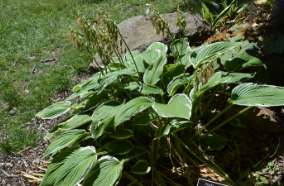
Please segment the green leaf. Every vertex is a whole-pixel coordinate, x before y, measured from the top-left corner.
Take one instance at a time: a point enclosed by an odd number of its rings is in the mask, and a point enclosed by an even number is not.
[[[137,114],[150,107],[154,102],[155,101],[151,98],[143,97],[139,97],[134,99],[133,99],[121,107],[117,114],[115,116],[114,121],[114,125],[115,127],[122,123],[126,121],[131,117]]]
[[[145,72],[146,69],[148,65],[145,63],[144,62],[141,55],[138,51],[131,51],[131,53],[137,66],[138,70],[138,72]],[[129,62],[133,64],[132,67],[133,65],[132,69],[136,71],[136,68],[135,68],[133,60],[129,52],[128,51],[125,55],[125,59]]]
[[[66,99],[69,100],[76,98],[78,96],[80,96],[82,98],[87,96],[98,90],[99,84],[98,85],[98,80],[101,75],[100,73],[96,73],[95,75],[86,81],[80,84],[75,86],[73,89],[75,90],[73,94]]]
[[[173,79],[171,82],[170,81],[167,87],[167,91],[170,96],[173,96],[175,94],[179,87],[188,83],[192,80],[194,76],[190,76],[190,74],[186,73],[187,74],[183,74],[174,78]]]
[[[132,125],[138,125],[145,126],[150,122],[156,120],[156,118],[154,114],[152,113],[147,112],[143,113],[144,114],[138,116],[135,118],[134,119],[132,123]]]
[[[96,152],[94,148],[87,146],[89,147],[84,147],[79,149],[79,150],[74,152],[73,154],[69,156],[67,161],[65,162],[60,171],[58,174],[55,185],[58,186],[66,186],[66,185],[70,186],[74,186],[80,183],[91,167],[95,164],[97,160],[97,156]]]
[[[94,111],[92,118],[92,122],[90,131],[93,138],[96,139],[100,136],[102,135],[105,130],[106,127],[110,124],[114,117],[117,112],[121,109],[123,105],[121,105],[118,101],[114,100],[110,100],[105,102]]]
[[[163,136],[165,136],[169,134],[171,127],[171,126],[169,123],[159,128],[156,132],[156,138],[159,139]]]
[[[185,70],[184,65],[180,65],[180,64],[176,66],[176,67],[165,73],[163,75],[161,79],[161,83],[162,82],[164,86],[162,87],[167,87],[170,82],[176,77],[182,75],[180,74],[184,74]]]
[[[191,49],[189,45],[188,38],[185,37],[185,38],[175,40],[175,42],[172,42],[171,45],[172,54],[176,59],[179,55],[181,57],[183,56],[190,51],[191,51]]]
[[[57,117],[69,111],[70,109],[71,103],[70,101],[66,101],[64,102],[59,102],[52,105],[37,113],[36,116],[41,118],[44,119],[52,119]]]
[[[194,68],[198,68],[203,62],[207,61],[216,56],[226,52],[233,49],[241,44],[240,42],[219,42],[212,44],[201,47],[194,50],[194,52],[192,52],[190,58],[189,58],[194,67]]]
[[[176,132],[184,129],[191,126],[192,122],[190,121],[183,121],[173,120],[171,121],[169,122],[171,123],[168,123],[163,126],[156,131],[156,138],[159,139],[163,136],[165,136],[169,134],[170,133],[174,133]]]
[[[103,92],[99,94],[98,93],[94,93],[92,96],[88,97],[88,99],[82,111],[85,112],[91,110],[95,108],[104,101],[109,99],[108,96],[108,94],[104,92]]]
[[[192,104],[188,97],[184,94],[176,94],[176,95],[172,97],[168,103],[169,104],[154,103],[152,107],[157,112],[159,116],[167,118],[173,117],[189,119],[191,115],[191,112]]]
[[[132,173],[137,174],[147,174],[151,169],[151,168],[146,160],[139,160],[137,163],[132,166],[131,171]]]
[[[261,176],[260,179],[262,182],[266,182],[268,180],[266,178]]]
[[[170,132],[173,133],[177,132],[178,131],[182,130],[191,126],[192,126],[192,122],[190,121],[173,121],[172,124]]]
[[[180,61],[178,57],[175,62],[178,63],[182,63],[180,64],[184,65],[185,69],[186,69],[192,65],[191,61],[189,60],[191,55],[193,52],[194,51],[190,51],[188,52],[183,56],[182,56]]]
[[[123,155],[129,153],[132,149],[133,147],[132,143],[128,140],[118,140],[116,141],[107,143],[104,147],[106,148],[109,153],[117,154],[118,155]]]
[[[274,166],[274,163],[273,162],[269,162],[268,165],[270,167]]]
[[[91,121],[91,116],[88,114],[79,114],[72,117],[66,121],[58,124],[57,125],[54,129],[51,130],[45,138],[50,138],[57,134],[58,132],[62,132],[76,128],[85,124]]]
[[[254,75],[245,73],[232,73],[224,72],[220,72],[222,75],[227,77],[229,79],[223,83],[230,84],[237,84],[248,80],[254,77]]]
[[[269,168],[267,168],[263,171],[266,173],[269,172]]]
[[[118,161],[116,158],[108,156],[103,156],[105,157],[100,158],[96,165],[89,171],[84,180],[83,185],[84,186],[111,186],[115,185],[115,184],[120,177],[122,172],[124,161]]]
[[[84,135],[85,131],[86,130],[80,129],[75,129],[63,133],[58,136],[48,147],[45,152],[43,156],[43,158],[47,156],[47,155],[60,150],[70,145],[79,139]]]
[[[200,141],[203,146],[208,150],[221,150],[226,144],[227,140],[224,138],[218,135],[214,134],[207,134],[209,135],[205,135],[205,137],[201,137]]]
[[[165,55],[164,55],[160,57],[157,60],[147,68],[143,76],[143,80],[146,85],[154,85],[159,81],[161,76],[163,72],[163,68],[166,63],[167,63],[167,59]]]
[[[231,8],[233,2],[234,4],[235,0],[233,0],[230,5],[225,7],[225,8],[215,19],[212,23],[212,27],[215,27],[218,22],[227,15]]]
[[[132,77],[137,76],[137,72],[134,71],[129,69],[123,69],[118,71],[108,72],[105,76],[101,77],[98,81],[99,81],[99,90],[98,94],[100,94],[104,89],[106,87],[111,84],[115,81],[121,78],[128,77]]]
[[[162,43],[156,42],[152,44],[147,48],[147,50],[142,53],[142,57],[145,61],[146,63],[150,65],[157,61],[158,60],[160,56],[164,56],[167,52],[168,49],[167,46]]]
[[[276,174],[281,170],[279,168],[275,168],[274,170],[274,174]]]
[[[62,167],[68,159],[68,155],[69,156],[73,153],[79,149],[79,148],[75,147],[77,148],[70,148],[63,150],[57,155],[53,158],[49,166],[48,167],[43,179],[40,185],[41,186],[52,186],[54,185],[60,171]]]
[[[226,70],[231,71],[238,71],[244,68],[250,67],[253,66],[260,66],[265,65],[259,59],[252,56],[244,55],[240,55],[236,56],[232,59],[225,62],[224,66]]]
[[[154,85],[143,85],[142,92],[142,94],[150,95],[151,94],[157,94],[162,95],[164,94],[163,90],[158,87]]]
[[[258,45],[262,50],[263,54],[266,55],[270,54],[274,52],[281,54],[284,49],[284,34],[281,34],[281,32],[278,32],[274,34],[264,35],[260,36],[259,39]]]
[[[211,13],[209,11],[208,13],[204,13],[203,15],[204,19],[208,21],[210,23],[214,22],[213,21],[213,17]]]
[[[233,104],[248,106],[260,106],[264,107],[279,106],[284,105],[284,88],[282,87],[273,86],[269,85],[259,85],[251,83],[244,83],[239,85],[232,90],[232,96],[231,100]]]
[[[133,137],[133,133],[132,131],[128,129],[125,129],[114,133],[110,135],[111,138],[120,139],[126,139],[132,137]]]

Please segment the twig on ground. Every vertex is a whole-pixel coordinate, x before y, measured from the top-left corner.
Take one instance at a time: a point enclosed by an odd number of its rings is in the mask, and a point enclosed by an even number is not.
[[[1,170],[6,176],[10,178],[19,177],[18,175],[9,175],[8,173],[1,169]]]

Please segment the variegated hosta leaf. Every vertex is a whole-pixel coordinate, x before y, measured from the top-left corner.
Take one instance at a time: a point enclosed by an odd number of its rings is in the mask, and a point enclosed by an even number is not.
[[[82,98],[87,96],[91,94],[97,90],[98,90],[99,83],[98,85],[98,79],[99,79],[101,75],[100,73],[96,73],[94,76],[84,82],[80,84],[75,86],[73,89],[73,94],[66,99],[69,100],[70,100],[75,98],[79,96]]]
[[[176,63],[182,63],[180,64],[184,65],[185,69],[186,69],[192,65],[191,61],[190,60],[191,53],[193,53],[193,51],[188,51],[187,53],[180,58],[176,58],[175,64]]]
[[[133,134],[132,130],[128,129],[123,129],[125,130],[118,131],[110,135],[109,137],[116,139],[125,139],[130,138],[134,135]]]
[[[173,117],[189,119],[191,115],[191,112],[192,104],[188,97],[184,94],[176,94],[176,95],[172,97],[168,103],[168,104],[155,103],[152,105],[153,109],[157,112],[159,116],[167,118]]]
[[[91,122],[91,115],[87,114],[79,114],[77,115],[76,115],[67,120],[67,121],[57,124],[57,126],[44,137],[46,138],[50,138],[57,134],[59,132],[64,132],[64,131],[73,129],[85,124],[89,122]]]
[[[133,133],[132,131],[128,129],[123,129],[125,130],[118,131],[110,135],[111,138],[118,139],[126,139],[132,137],[133,137]]]
[[[116,141],[107,143],[104,147],[106,148],[108,152],[113,154],[122,155],[129,153],[132,149],[133,147],[132,143],[128,140],[118,140]]]
[[[117,71],[109,72],[102,77],[98,80],[99,84],[99,89],[98,87],[99,91],[98,94],[102,92],[104,89],[106,87],[111,84],[115,81],[123,77],[130,77],[137,76],[137,73],[134,71],[129,69],[126,69]]]
[[[176,67],[171,69],[171,70],[167,72],[162,75],[161,82],[163,85],[163,87],[161,88],[166,87],[167,87],[170,82],[176,77],[182,74],[184,74],[185,70],[184,65],[177,64],[177,66]]]
[[[139,125],[146,126],[148,123],[157,119],[155,115],[152,113],[148,112],[144,112],[143,114],[138,116],[133,120],[132,125]]]
[[[148,95],[152,94],[156,94],[163,95],[164,93],[162,89],[157,86],[153,85],[145,85],[143,84],[142,92],[141,90],[141,86],[136,82],[131,82],[125,86],[124,89],[129,90],[132,92],[130,93],[135,93],[140,94],[140,93]]]
[[[132,173],[137,174],[147,174],[151,169],[151,168],[146,160],[139,160],[137,163],[132,166],[131,171]]]
[[[152,44],[147,48],[147,50],[146,51],[142,53],[142,57],[145,61],[146,63],[150,65],[154,63],[160,56],[162,56],[166,55],[168,49],[166,44],[165,46],[163,43],[156,42]]]
[[[224,66],[226,70],[231,71],[237,71],[242,69],[245,68],[252,66],[263,66],[264,64],[257,58],[252,56],[246,55],[240,55],[236,56],[232,59],[225,62]]]
[[[248,106],[260,106],[264,107],[279,106],[284,105],[284,88],[270,85],[259,85],[251,83],[244,83],[239,85],[232,90],[232,95],[231,102],[234,104]]]
[[[122,123],[126,121],[131,117],[136,115],[137,114],[150,107],[154,103],[154,99],[145,97],[140,97],[133,99],[125,104],[126,105],[123,105],[115,116],[114,121],[114,125],[115,127]]]
[[[172,54],[176,59],[179,56],[180,57],[184,56],[187,52],[191,51],[191,49],[189,45],[188,38],[185,38],[187,37],[180,39],[174,41],[176,42],[172,42],[171,45]]]
[[[164,94],[163,90],[158,87],[154,85],[143,85],[142,92],[140,93],[148,95],[153,94],[157,94],[162,95]]]
[[[52,105],[37,113],[36,116],[39,117],[43,119],[52,119],[57,117],[69,111],[71,106],[71,102],[70,101],[66,101],[64,102],[59,102]]]
[[[97,161],[97,156],[96,151],[93,147],[87,146],[89,147],[84,147],[79,149],[79,150],[74,152],[73,154],[69,156],[67,160],[61,168],[60,172],[58,174],[56,181],[55,186],[67,186],[65,185],[71,186],[75,186],[79,183],[84,179],[84,177]]]
[[[170,96],[173,96],[180,86],[184,85],[188,83],[192,81],[190,80],[192,80],[194,76],[189,76],[191,75],[187,73],[176,77],[170,82],[169,83],[167,87],[167,91]]]
[[[68,160],[68,156],[69,156],[80,148],[77,147],[73,148],[68,148],[64,150],[63,150],[53,158],[49,166],[48,167],[44,177],[40,185],[41,186],[50,186],[54,185],[60,171],[65,162]]]
[[[228,84],[238,84],[248,80],[254,77],[254,75],[246,73],[233,73],[223,72],[219,72],[223,74],[223,76],[227,76],[229,80],[224,83]]]
[[[198,68],[202,63],[218,55],[222,55],[221,54],[233,49],[241,44],[240,42],[218,42],[216,43],[204,46],[194,50],[191,54],[190,59],[191,63],[193,64],[194,68]]]
[[[131,53],[137,66],[139,72],[145,72],[145,71],[148,66],[143,60],[141,54],[137,51],[131,51]],[[125,60],[126,59],[128,63],[132,63],[133,64],[132,69],[136,71],[136,67],[134,65],[133,60],[129,52],[127,52],[125,56]]]
[[[167,63],[167,59],[165,55],[164,55],[160,57],[157,60],[147,68],[144,74],[143,79],[144,83],[147,85],[154,85],[159,81],[161,76],[163,72],[163,68],[166,63]]]
[[[43,158],[47,156],[47,155],[60,150],[70,145],[79,139],[85,134],[85,130],[81,129],[75,129],[73,130],[67,131],[59,135],[48,147],[45,152],[43,156]]]
[[[115,115],[121,108],[122,106],[118,101],[114,100],[104,102],[100,107],[98,107],[93,114],[92,119],[93,121],[91,125],[91,133],[93,138],[96,139],[103,134],[103,133],[105,129],[110,123]]]
[[[86,99],[88,99],[84,106],[83,110],[80,112],[86,112],[95,108],[104,101],[108,100],[109,98],[107,93],[103,92],[99,93],[101,94],[95,93],[91,96]]]
[[[120,161],[113,157],[109,156],[105,156],[101,158],[100,158],[94,167],[89,171],[84,180],[83,185],[84,186],[113,186],[117,182],[120,177],[121,176],[124,162],[124,160]]]

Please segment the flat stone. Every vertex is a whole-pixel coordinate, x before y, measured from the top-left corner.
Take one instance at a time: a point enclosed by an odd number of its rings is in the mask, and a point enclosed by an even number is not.
[[[166,33],[163,37],[162,32],[158,35],[150,20],[148,17],[140,16],[135,17],[131,18],[120,23],[118,27],[128,46],[131,51],[138,50],[140,53],[146,50],[148,46],[150,46],[154,42],[167,42],[167,38]],[[188,13],[184,13],[185,17],[186,24],[185,33],[185,37],[187,37],[189,41],[202,41],[208,37],[208,32],[210,32],[211,28],[209,24],[206,20],[199,18],[194,17]],[[171,34],[176,35],[180,34],[180,29],[176,24],[177,22],[176,17],[176,13],[167,13],[162,15],[168,22]],[[103,65],[102,61],[97,53],[95,58],[99,66]],[[94,71],[97,66],[94,62],[89,65],[89,70]],[[124,52],[125,45],[123,45],[122,47]],[[172,40],[169,38],[169,42]]]
[[[16,112],[14,110],[10,110],[9,114],[11,115],[15,115]]]

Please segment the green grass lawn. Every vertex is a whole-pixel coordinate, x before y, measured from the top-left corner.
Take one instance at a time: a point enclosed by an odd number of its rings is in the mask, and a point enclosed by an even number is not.
[[[1,9],[0,14],[0,82],[1,86],[0,91],[0,128],[6,137],[6,140],[0,140],[0,150],[7,152],[16,152],[29,145],[35,145],[41,137],[41,135],[32,130],[27,130],[23,125],[31,120],[37,112],[54,102],[53,98],[55,94],[68,90],[76,83],[72,78],[77,74],[88,67],[90,60],[85,56],[74,48],[69,40],[69,31],[72,26],[76,25],[76,18],[78,10],[87,17],[91,18],[95,15],[97,8],[102,8],[118,23],[131,17],[138,15],[145,15],[146,3],[154,4],[157,9],[160,13],[175,12],[177,5],[182,5],[182,0],[74,0],[8,0],[0,0],[0,5]],[[50,59],[55,57],[56,61],[49,63],[39,62],[42,60]],[[15,116],[10,116],[9,111],[12,109],[16,111]],[[31,72],[35,69],[34,73]]]

